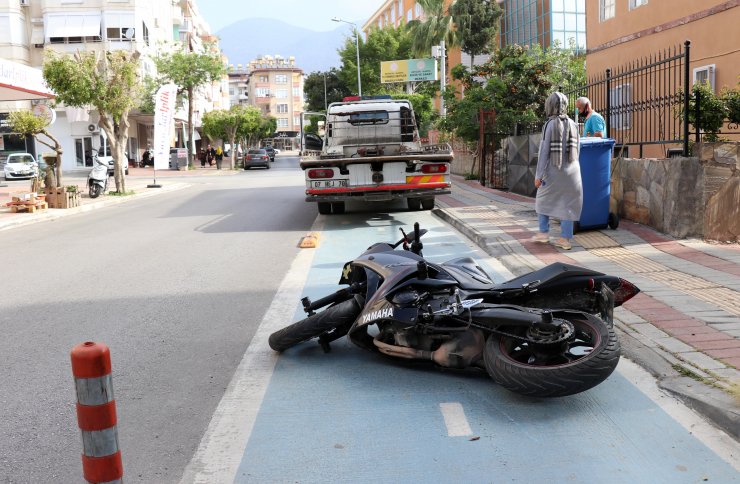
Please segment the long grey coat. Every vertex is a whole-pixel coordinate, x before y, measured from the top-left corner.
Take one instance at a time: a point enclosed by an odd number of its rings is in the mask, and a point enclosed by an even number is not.
[[[564,123],[574,123],[571,119],[563,120],[556,118],[551,118],[546,124],[540,146],[536,174],[536,178],[541,179],[544,184],[537,189],[535,209],[538,214],[546,215],[563,220],[579,221],[583,202],[583,194],[579,163],[576,156],[576,161],[568,163],[568,149],[566,139],[570,128]],[[550,148],[553,129],[553,123],[563,123],[562,130],[563,161],[560,169],[556,168],[550,157]],[[580,140],[577,146],[580,150]]]

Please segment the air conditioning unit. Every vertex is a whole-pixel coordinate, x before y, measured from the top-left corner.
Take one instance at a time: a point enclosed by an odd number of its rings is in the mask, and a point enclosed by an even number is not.
[[[707,82],[708,81],[713,91],[715,91],[715,64],[698,67],[693,69],[693,82],[694,84]]]
[[[20,6],[25,6],[25,7],[29,6],[30,2],[30,0],[20,0]]]
[[[99,133],[99,127],[95,124],[89,124],[87,128],[89,133],[94,134]]]

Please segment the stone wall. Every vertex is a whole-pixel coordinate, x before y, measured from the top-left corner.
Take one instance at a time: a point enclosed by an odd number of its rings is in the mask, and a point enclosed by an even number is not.
[[[694,157],[662,159],[613,159],[611,182],[611,211],[618,213],[620,217],[650,226],[678,238],[698,236],[713,240],[740,242],[740,163],[739,159],[740,143],[706,143],[695,146]]]

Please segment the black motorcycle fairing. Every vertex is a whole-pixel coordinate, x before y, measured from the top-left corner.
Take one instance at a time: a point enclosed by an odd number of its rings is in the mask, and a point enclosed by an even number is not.
[[[442,269],[458,282],[461,289],[476,291],[487,291],[494,288],[495,284],[485,271],[479,266],[475,262],[471,257],[464,257],[445,262],[441,265]]]

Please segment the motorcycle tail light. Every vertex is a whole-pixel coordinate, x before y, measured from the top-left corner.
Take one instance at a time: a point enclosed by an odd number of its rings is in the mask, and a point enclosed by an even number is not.
[[[447,164],[426,164],[422,166],[422,173],[428,174],[447,173]]]
[[[639,288],[638,288],[633,284],[625,279],[619,278],[619,285],[615,291],[614,289],[614,298],[615,306],[618,306],[629,300],[640,292]]]
[[[308,171],[308,177],[311,179],[315,179],[332,178],[334,175],[334,171],[331,169],[312,169]]]

